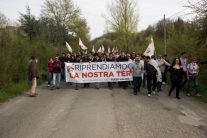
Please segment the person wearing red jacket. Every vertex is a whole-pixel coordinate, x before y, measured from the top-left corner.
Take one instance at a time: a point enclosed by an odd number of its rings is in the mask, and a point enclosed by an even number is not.
[[[55,88],[59,89],[60,87],[61,74],[62,68],[62,64],[58,57],[55,57],[55,59],[52,65],[53,71],[53,84],[52,91],[53,89],[54,88]]]
[[[53,62],[54,62],[52,58],[51,58],[48,63],[48,86],[49,88],[52,84],[53,72]]]

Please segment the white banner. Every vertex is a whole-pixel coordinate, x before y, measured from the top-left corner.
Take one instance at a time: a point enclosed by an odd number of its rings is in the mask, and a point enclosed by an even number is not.
[[[65,68],[66,82],[81,83],[86,83],[105,82],[112,82],[127,81],[131,81],[133,80],[131,71],[130,70],[131,63],[127,62],[92,62],[90,63],[65,63]]]

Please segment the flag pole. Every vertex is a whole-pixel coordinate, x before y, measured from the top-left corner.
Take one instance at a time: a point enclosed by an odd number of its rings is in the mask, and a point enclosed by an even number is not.
[[[157,58],[156,49],[156,47],[154,47],[155,51],[154,49],[154,57]],[[153,37],[151,34],[151,38],[153,38]],[[154,43],[154,39],[153,39],[153,43]],[[154,44],[154,45],[155,45],[156,44]]]
[[[167,54],[166,51],[166,24],[165,13],[164,15],[164,53]]]

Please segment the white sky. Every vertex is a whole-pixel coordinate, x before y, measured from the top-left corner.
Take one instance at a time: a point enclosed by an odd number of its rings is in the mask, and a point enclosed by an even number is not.
[[[185,9],[187,8],[183,7],[187,4],[187,0],[137,0],[140,19],[139,26],[138,24],[138,29],[139,31],[143,29],[147,28],[148,25],[153,24],[154,24],[163,17],[164,13],[167,17],[173,16],[172,15]],[[104,17],[102,16],[107,13],[107,5],[113,0],[73,0],[76,5],[80,7],[83,16],[86,18],[90,28],[91,39],[101,36],[104,32],[106,26]],[[0,12],[1,12],[7,16],[11,21],[15,21],[19,18],[19,13],[17,12],[21,12],[25,13],[25,7],[28,3],[29,4],[32,14],[33,14],[37,17],[38,17],[40,13],[41,7],[43,4],[44,0],[0,0]],[[185,11],[175,15],[182,15],[189,11]],[[190,0],[195,2],[194,3],[199,0],[197,0]],[[188,18],[190,17],[186,17],[184,18]]]

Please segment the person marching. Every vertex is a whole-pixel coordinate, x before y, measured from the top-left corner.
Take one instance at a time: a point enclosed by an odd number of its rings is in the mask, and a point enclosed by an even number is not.
[[[191,91],[191,85],[192,81],[194,83],[195,93],[196,96],[201,96],[198,91],[198,81],[199,67],[197,63],[196,62],[196,58],[193,58],[190,64],[187,65],[188,77],[188,81],[187,85],[188,83],[187,87],[188,85],[187,90],[187,96],[191,96],[190,89]]]
[[[31,91],[30,96],[32,97],[36,97],[37,95],[36,91],[37,81],[38,77],[39,79],[37,67],[37,62],[38,62],[35,56],[32,56],[29,62],[28,69],[28,79],[31,85]]]
[[[136,57],[135,60],[136,61],[132,63],[130,71],[131,70],[133,74],[133,79],[134,91],[134,95],[137,95],[137,92],[140,92],[140,89],[142,81],[142,75],[141,77],[143,70],[144,72],[144,67],[142,63],[140,61],[140,57]]]
[[[183,70],[182,79],[182,81],[184,77],[184,80],[181,85],[181,88],[185,88],[184,87],[188,80],[187,71],[187,66],[188,62],[187,57],[187,53],[186,52],[182,52],[181,55],[180,59],[181,63],[181,66]]]
[[[123,52],[121,52],[121,54],[117,59],[118,62],[127,62],[128,60],[128,58],[127,58],[125,53]],[[122,82],[118,82],[120,88],[121,86],[124,90],[125,89],[128,87],[128,81],[124,81]]]
[[[169,67],[170,66],[165,66],[165,68],[162,80],[162,84],[165,85],[167,82],[167,75]],[[167,59],[167,54],[164,54],[163,59],[168,63],[170,63],[168,57]]]
[[[150,97],[153,90],[153,93],[155,93],[156,86],[157,82],[157,76],[156,78],[157,72],[156,68],[152,65],[151,60],[150,62],[151,58],[148,56],[145,57],[146,63],[144,69],[145,69],[147,77],[147,82],[148,96]],[[153,86],[152,84],[153,81]]]
[[[82,62],[84,63],[91,62],[91,60],[88,55],[89,54],[84,54],[81,61]],[[84,83],[84,87],[87,88],[85,87],[90,87],[90,83]]]
[[[114,58],[113,55],[110,53],[106,59],[107,62],[115,62],[116,60],[115,56]],[[113,83],[112,82],[108,82],[108,86],[110,90],[111,89],[112,91],[113,87]]]
[[[171,73],[170,77],[171,81],[171,87],[169,91],[168,96],[171,96],[172,91],[176,88],[176,98],[179,99],[180,99],[179,92],[180,94],[180,88],[182,81],[182,77],[183,69],[181,65],[181,62],[179,58],[175,58],[170,68],[169,67],[169,72]]]
[[[161,73],[162,77],[162,79],[164,78],[164,74],[165,70],[167,67],[171,66],[168,62],[163,59],[162,55],[159,55],[157,59],[156,60],[157,63]],[[160,80],[157,82],[157,90],[160,91],[161,91],[162,84],[162,80]]]
[[[48,86],[49,88],[52,84],[53,72],[53,59],[51,58],[48,63]]]
[[[55,59],[53,63],[53,85],[51,89],[52,90],[55,88],[60,89],[61,74],[62,68],[62,64],[58,57],[55,57]]]
[[[81,56],[82,55],[76,54],[78,55],[74,55],[74,60],[70,61],[73,63],[81,63],[81,59],[82,61]],[[79,83],[76,82],[75,85],[75,90],[78,90],[79,88]]]
[[[95,56],[92,61],[93,62],[102,62],[102,58],[98,56],[98,54],[93,55]],[[95,85],[97,90],[98,89],[100,88],[100,82],[96,82]]]

